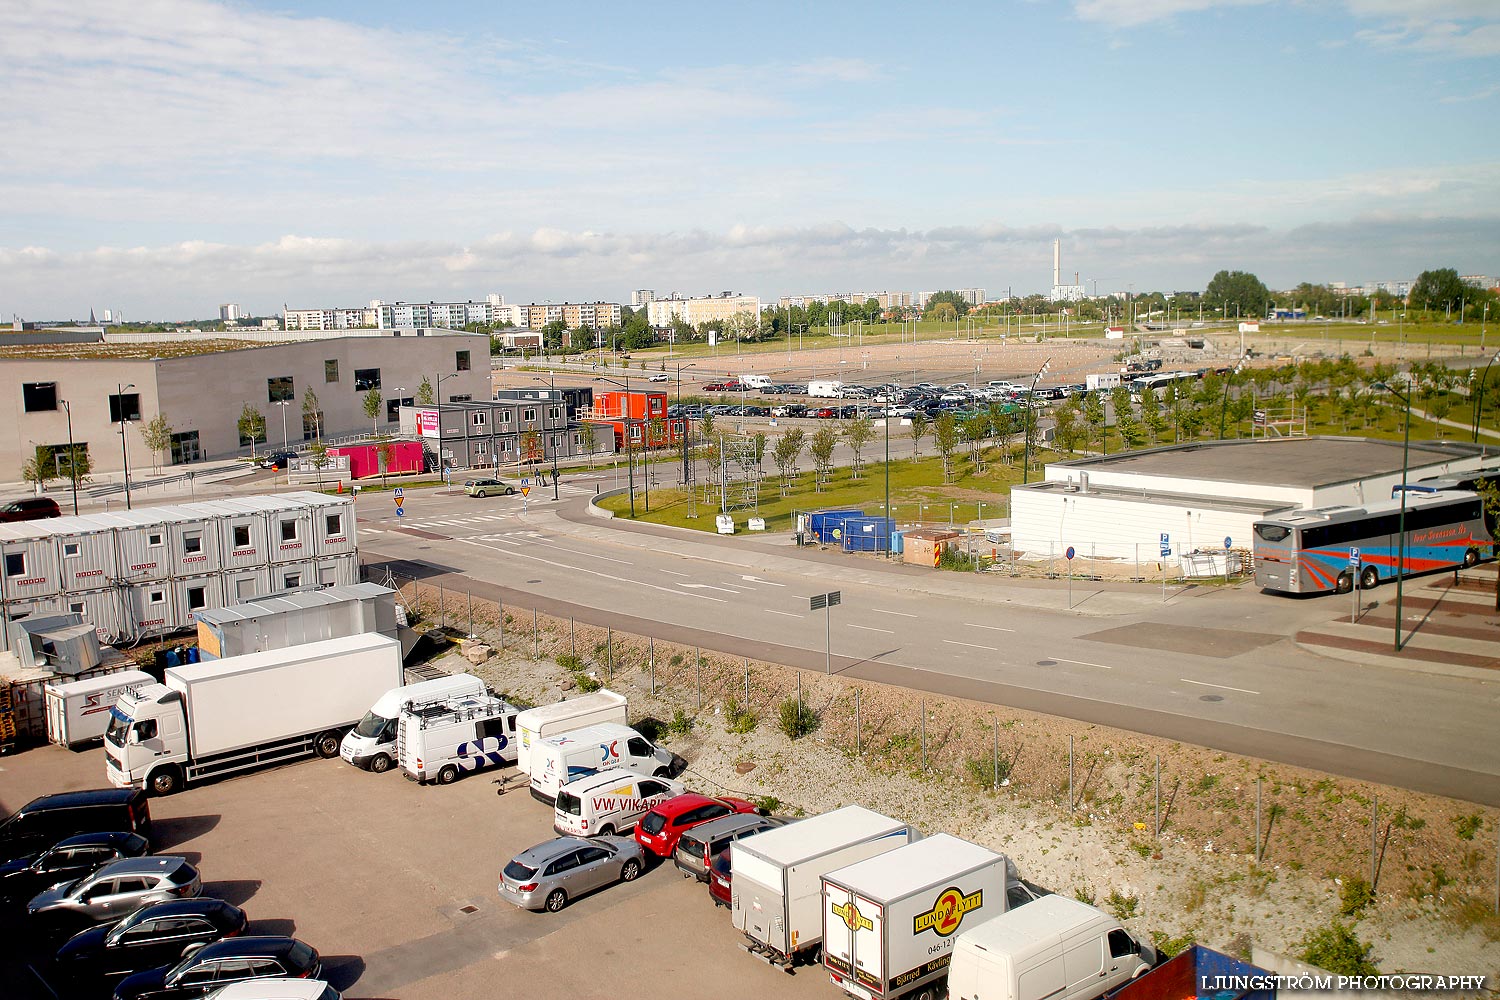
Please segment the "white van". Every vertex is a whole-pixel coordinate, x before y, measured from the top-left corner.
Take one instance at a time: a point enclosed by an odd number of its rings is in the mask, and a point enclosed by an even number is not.
[[[530,753],[532,746],[543,738],[600,723],[613,722],[623,724],[628,723],[626,697],[605,688],[583,696],[525,710],[516,718],[519,741],[517,767],[524,773],[530,774]]]
[[[585,837],[623,834],[634,828],[640,817],[666,799],[684,793],[685,785],[671,778],[647,776],[623,768],[609,770],[578,778],[563,785],[556,796],[554,828],[560,835]]]
[[[562,785],[577,778],[613,768],[624,768],[657,777],[675,778],[686,766],[686,761],[675,754],[657,747],[633,729],[619,724],[604,723],[545,738],[531,748],[531,770],[530,791],[534,798],[553,806]]]
[[[816,380],[808,382],[807,389],[807,396],[817,398],[838,398],[843,384],[840,380]]]
[[[388,770],[396,759],[397,728],[401,711],[406,705],[423,706],[457,698],[486,695],[487,691],[483,682],[472,675],[458,674],[428,680],[393,689],[378,699],[357,725],[344,736],[341,746],[341,756],[348,762],[364,769],[379,773]]]
[[[740,384],[753,389],[762,389],[767,388],[773,384],[771,379],[767,376],[763,375],[755,375],[743,375],[739,377]]]
[[[1154,949],[1133,939],[1113,917],[1081,902],[1058,895],[1049,895],[961,931],[954,943],[948,978],[948,995],[953,1000],[1089,1000],[1100,997],[1152,969],[1156,958]]]
[[[424,784],[430,781],[449,785],[463,773],[514,763],[516,756],[515,721],[519,709],[495,697],[482,694],[423,706],[411,706],[402,710],[398,727],[398,760],[407,777]]]

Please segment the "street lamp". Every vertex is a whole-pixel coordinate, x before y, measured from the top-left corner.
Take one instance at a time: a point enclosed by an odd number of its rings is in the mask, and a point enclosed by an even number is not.
[[[71,487],[73,512],[75,516],[79,514],[78,501],[78,478],[76,468],[76,453],[73,438],[71,419],[71,408],[68,400],[60,400],[66,412],[69,449],[68,453],[69,471]]]
[[[1477,443],[1482,413],[1482,405],[1486,387],[1488,375],[1491,367],[1500,357],[1500,352],[1496,352],[1487,363],[1480,378],[1474,405],[1473,428],[1472,441]]]
[[[291,404],[292,400],[280,400],[273,404],[280,408],[282,413],[283,433],[283,441],[284,451],[289,450],[289,439],[287,427],[287,419],[286,415],[287,409]]]
[[[449,378],[458,377],[456,372],[443,375],[435,372],[436,380],[433,385],[434,404],[436,408],[436,426],[438,441],[439,473],[446,481],[446,466],[444,460],[444,447],[443,430],[441,422],[441,382]]]
[[[1221,422],[1219,436],[1219,440],[1223,441],[1225,433],[1225,424],[1227,413],[1227,404],[1233,378],[1239,375],[1249,359],[1249,355],[1246,351],[1226,377],[1224,396],[1221,408]]]
[[[126,431],[126,412],[123,397],[123,390],[136,388],[134,384],[117,384],[116,404],[119,412],[120,422],[120,432],[122,447],[122,460],[125,495],[127,510],[131,509],[130,485]]]
[[[621,417],[624,430],[623,436],[627,455],[628,487],[631,519],[635,519],[633,464],[630,433],[630,419],[625,411],[630,401],[629,377],[627,373],[624,383],[604,376],[595,376],[599,380],[624,387],[626,392],[625,407],[622,407]]]
[[[558,482],[557,447],[554,443],[552,458],[553,484],[555,501],[559,499]],[[555,374],[549,370],[547,379],[549,386],[549,402],[555,395]],[[541,376],[534,376],[533,380],[541,380]],[[545,419],[542,424],[545,426]]]
[[[1050,357],[1043,364],[1033,378],[1028,396],[1025,402],[1026,414],[1023,424],[1023,430],[1025,434],[1025,443],[1023,451],[1023,484],[1029,482],[1029,461],[1033,434],[1032,425],[1038,418],[1033,405],[1035,397],[1036,386],[1041,377],[1050,370]]]
[[[1409,430],[1411,411],[1411,401],[1409,393],[1403,394],[1384,382],[1375,382],[1369,387],[1373,390],[1381,390],[1391,393],[1405,404],[1405,418],[1403,428],[1403,454],[1402,477],[1400,487],[1401,499],[1398,523],[1399,546],[1396,573],[1396,611],[1394,629],[1394,649],[1398,653],[1403,649],[1402,624],[1403,580],[1406,574],[1405,557],[1406,540],[1405,525],[1409,446]]]
[[[681,394],[681,377],[682,371],[688,368],[695,367],[697,363],[689,363],[685,364],[679,363],[677,367],[676,376],[676,401],[680,404]]]

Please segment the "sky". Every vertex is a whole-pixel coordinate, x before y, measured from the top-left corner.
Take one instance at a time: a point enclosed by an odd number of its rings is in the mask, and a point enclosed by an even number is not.
[[[9,0],[0,7],[0,318],[75,319],[109,307],[131,320],[208,318],[229,301],[261,316],[298,308],[505,296],[507,301],[628,300],[631,290],[777,295],[983,286],[991,297],[1048,290],[1053,239],[1062,240],[1064,282],[1076,273],[1092,292],[1201,289],[1220,268],[1252,270],[1273,288],[1312,282],[1404,279],[1431,267],[1500,274],[1500,2],[1481,0],[993,0],[987,3],[541,3],[360,0],[271,4],[201,0]]]

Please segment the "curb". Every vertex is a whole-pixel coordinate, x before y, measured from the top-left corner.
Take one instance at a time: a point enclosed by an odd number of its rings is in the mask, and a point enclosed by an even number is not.
[[[616,513],[597,506],[597,502],[604,499],[625,495],[630,492],[630,487],[624,487],[595,494],[589,501],[587,507],[587,512],[590,516],[605,519],[612,519],[616,517]]]

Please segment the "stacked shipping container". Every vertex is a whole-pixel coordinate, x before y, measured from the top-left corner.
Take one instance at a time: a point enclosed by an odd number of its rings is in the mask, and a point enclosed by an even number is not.
[[[256,496],[0,525],[0,606],[7,620],[40,613],[76,611],[94,625],[103,642],[119,643],[193,627],[192,612],[283,592],[357,583],[358,577],[353,498],[303,492],[269,496]]]

